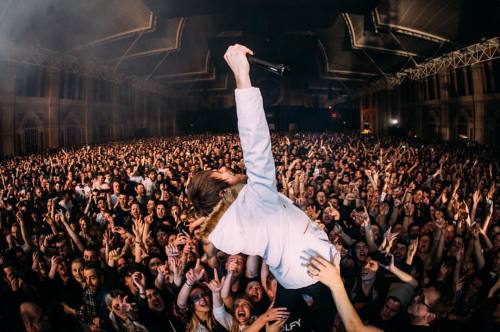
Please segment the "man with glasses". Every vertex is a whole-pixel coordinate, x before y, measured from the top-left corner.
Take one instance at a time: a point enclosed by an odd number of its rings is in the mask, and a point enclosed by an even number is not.
[[[405,329],[405,331],[435,331],[436,327],[431,324],[437,319],[437,314],[435,308],[440,298],[440,292],[434,287],[423,288],[421,293],[415,296],[407,312],[409,316],[409,325]]]

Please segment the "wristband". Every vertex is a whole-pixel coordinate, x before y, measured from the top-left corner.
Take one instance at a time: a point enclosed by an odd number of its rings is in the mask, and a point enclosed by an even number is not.
[[[189,284],[186,280],[185,284],[189,287],[192,287],[193,285],[194,284]]]

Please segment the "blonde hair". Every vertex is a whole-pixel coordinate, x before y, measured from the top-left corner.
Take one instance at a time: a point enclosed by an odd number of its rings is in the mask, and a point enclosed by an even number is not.
[[[208,236],[213,230],[216,226],[220,219],[227,210],[231,204],[235,201],[239,193],[244,186],[244,184],[236,184],[224,190],[224,194],[221,200],[217,204],[212,211],[207,217],[203,223],[200,227],[202,236]]]
[[[199,331],[198,328],[201,323],[197,316],[195,312],[193,311],[186,330],[188,332],[195,332]],[[212,313],[210,313],[207,320],[207,325],[209,326],[205,326],[209,331],[213,331],[216,325],[215,321],[212,315]]]

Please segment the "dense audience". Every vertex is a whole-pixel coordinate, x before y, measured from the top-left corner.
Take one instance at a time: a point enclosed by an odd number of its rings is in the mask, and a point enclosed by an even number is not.
[[[216,250],[201,233],[204,217],[199,217],[192,208],[186,190],[191,177],[201,170],[226,168],[237,174],[245,174],[245,168],[238,135],[224,135],[145,140],[86,147],[15,158],[0,163],[0,260],[2,277],[0,283],[0,331],[311,331],[315,318],[307,312],[315,305],[307,296],[290,312],[272,306],[278,283],[259,257],[225,254]],[[335,331],[355,331],[375,327],[387,331],[467,331],[471,329],[500,331],[500,248],[499,199],[495,194],[500,172],[497,156],[484,148],[441,144],[425,144],[416,140],[380,139],[340,134],[299,134],[292,136],[272,135],[279,191],[287,196],[327,233],[341,255],[333,261],[296,262],[320,272],[318,278],[331,289],[337,307]]]

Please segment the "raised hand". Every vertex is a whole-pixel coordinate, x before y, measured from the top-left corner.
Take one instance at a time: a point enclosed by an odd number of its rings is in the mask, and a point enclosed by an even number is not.
[[[320,256],[317,256],[311,259],[307,268],[307,272],[312,278],[321,282],[327,286],[332,287],[338,283],[343,283],[340,274],[340,254],[335,254],[331,262],[328,261]]]
[[[205,282],[204,284],[209,288],[212,293],[220,293],[223,287],[224,282],[225,278],[223,276],[222,280],[220,280],[218,274],[217,269],[214,268],[214,279],[209,282]]]
[[[176,238],[174,242],[176,246],[178,246],[185,245],[188,239],[186,235],[182,233],[179,233]]]
[[[408,254],[407,252],[408,257],[414,257],[418,249],[419,241],[418,237],[417,239],[410,240],[410,243],[408,247]]]
[[[288,318],[285,319],[279,320],[277,320],[273,323],[268,325],[266,328],[266,332],[280,332],[283,326],[286,322]]]
[[[479,189],[475,191],[473,195],[473,204],[476,205],[478,204],[481,198],[481,194],[479,190]]]
[[[267,323],[273,321],[279,321],[272,324],[272,325],[276,324],[281,325],[287,320],[290,314],[285,307],[273,308],[271,307],[263,314],[258,319],[262,319],[264,323]]]
[[[445,204],[449,201],[448,200],[447,196],[446,191],[443,191],[440,197],[441,197],[441,200],[443,204]]]
[[[205,277],[206,273],[206,272],[202,265],[201,264],[201,260],[198,258],[196,262],[196,264],[193,270],[196,281],[198,281]]]
[[[140,294],[145,292],[145,286],[146,282],[145,281],[145,277],[143,273],[138,271],[132,274],[132,280],[134,285],[138,288]]]
[[[165,247],[165,251],[168,258],[173,257],[179,256],[179,252],[178,247],[174,244],[169,244]]]
[[[118,309],[113,309],[119,316],[126,317],[132,310],[132,305],[127,302],[128,296],[124,296],[123,299],[119,294],[118,296],[118,300],[119,302]]]
[[[317,219],[320,213],[320,211],[317,211],[316,206],[313,205],[311,206],[306,207],[306,211],[305,211],[308,217],[313,221]]]
[[[158,266],[158,274],[163,276],[164,277],[168,275],[169,275],[169,268],[168,263],[165,263],[165,264]]]
[[[137,242],[141,241],[144,230],[144,221],[143,223],[142,219],[136,219],[134,220],[133,221],[133,225],[132,227],[133,233]]]
[[[184,261],[175,257],[168,257],[168,260],[167,260],[169,267],[169,269],[173,272],[174,276],[180,277],[184,267]]]
[[[51,269],[56,269],[58,265],[62,262],[62,258],[59,256],[52,256],[51,259]]]
[[[442,218],[440,218],[435,221],[434,222],[435,225],[438,230],[443,231],[445,229],[446,225],[447,225],[445,220]]]
[[[192,285],[196,282],[200,281],[206,275],[205,271],[201,265],[200,259],[197,259],[197,260],[196,264],[194,268],[189,270],[186,274],[186,281],[188,285]]]
[[[362,225],[363,227],[367,227],[372,224],[370,222],[370,217],[366,207],[367,206],[363,206],[364,211],[362,215]]]
[[[231,69],[235,77],[236,81],[237,88],[247,88],[251,87],[250,76],[249,78],[250,66],[247,57],[248,54],[253,55],[253,51],[242,45],[236,44],[229,47],[224,55],[224,59]]]
[[[113,249],[115,250],[111,250],[108,255],[108,266],[113,267],[116,261],[121,257],[120,254],[120,250],[118,249]]]
[[[144,218],[145,223],[151,225],[153,223],[154,219],[152,214],[149,215]]]

